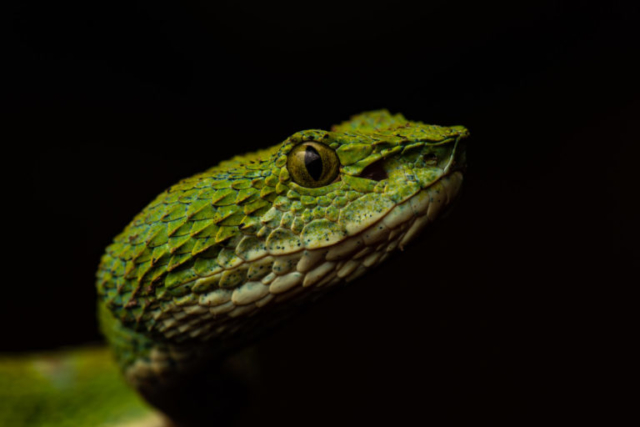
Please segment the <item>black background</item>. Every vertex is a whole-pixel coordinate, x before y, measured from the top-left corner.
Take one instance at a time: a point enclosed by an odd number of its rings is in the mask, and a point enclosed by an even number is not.
[[[4,111],[14,133],[4,159],[14,176],[7,183],[7,230],[21,235],[4,241],[13,255],[4,263],[17,278],[5,282],[0,317],[3,330],[0,350],[13,352],[48,349],[100,340],[94,316],[93,276],[104,246],[158,193],[181,178],[203,170],[232,155],[275,144],[297,130],[328,127],[364,110],[387,108],[410,119],[445,125],[462,124],[471,129],[466,186],[458,210],[372,274],[322,301],[256,346],[263,369],[253,381],[251,402],[238,418],[238,425],[252,425],[263,417],[289,425],[345,421],[402,423],[417,421],[522,421],[558,413],[589,416],[603,405],[586,403],[605,391],[596,384],[609,373],[598,361],[609,332],[604,325],[616,302],[603,296],[635,282],[624,270],[638,264],[638,249],[630,234],[637,189],[635,150],[640,97],[637,81],[637,6],[549,1],[498,3],[459,1],[402,2],[317,2],[285,6],[271,3],[180,1],[21,3],[11,13]]]

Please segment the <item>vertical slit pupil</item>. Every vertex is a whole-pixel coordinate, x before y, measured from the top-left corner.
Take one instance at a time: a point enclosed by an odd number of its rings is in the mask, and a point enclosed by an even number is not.
[[[318,181],[322,177],[323,169],[322,159],[320,155],[316,149],[312,146],[308,145],[305,150],[304,160],[306,168],[309,174],[314,180]]]

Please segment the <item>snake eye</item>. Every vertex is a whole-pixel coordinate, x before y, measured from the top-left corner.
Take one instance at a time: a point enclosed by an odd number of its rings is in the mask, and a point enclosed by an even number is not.
[[[339,174],[339,169],[340,163],[337,155],[334,150],[324,144],[313,142],[303,142],[292,149],[288,156],[288,170],[294,182],[304,187],[314,188],[324,186],[333,182]]]

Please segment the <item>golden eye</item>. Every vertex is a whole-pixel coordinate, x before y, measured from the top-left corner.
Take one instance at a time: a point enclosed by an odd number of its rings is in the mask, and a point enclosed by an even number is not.
[[[326,145],[315,142],[303,142],[292,149],[288,156],[288,161],[287,166],[292,180],[300,186],[312,188],[324,186],[333,182],[339,174],[340,163],[337,155],[333,149]]]

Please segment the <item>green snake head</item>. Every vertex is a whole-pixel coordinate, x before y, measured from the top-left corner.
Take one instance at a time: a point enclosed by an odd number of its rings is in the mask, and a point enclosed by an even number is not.
[[[383,110],[361,114],[329,130],[309,130],[296,133],[277,146],[226,161],[203,173],[187,179],[168,189],[139,214],[106,251],[97,276],[103,329],[130,381],[137,385],[180,367],[184,354],[216,352],[269,325],[287,307],[338,284],[354,280],[385,260],[397,247],[402,248],[455,199],[462,183],[464,152],[461,142],[469,133],[462,127],[441,127],[411,121]]]

